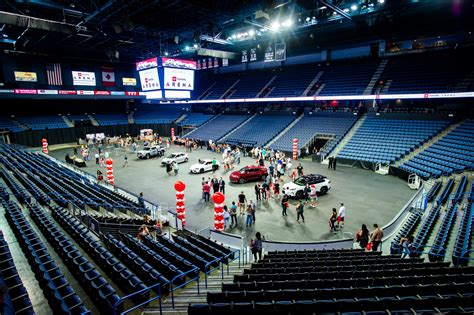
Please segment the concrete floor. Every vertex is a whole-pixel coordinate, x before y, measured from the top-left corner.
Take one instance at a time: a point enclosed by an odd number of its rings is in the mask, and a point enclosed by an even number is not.
[[[403,180],[392,176],[383,176],[367,170],[340,166],[336,171],[328,170],[327,166],[309,161],[302,161],[305,173],[317,173],[325,175],[331,180],[332,188],[328,194],[320,197],[318,207],[313,209],[305,207],[305,223],[297,223],[295,208],[296,201],[292,199],[287,218],[281,216],[280,200],[273,200],[257,204],[256,224],[250,228],[245,228],[243,217],[239,218],[239,226],[226,231],[235,234],[253,234],[259,230],[268,240],[283,241],[308,241],[325,240],[342,238],[344,232],[356,233],[363,222],[371,229],[373,222],[383,226],[391,220],[414,194]],[[204,149],[191,152],[189,162],[181,164],[179,174],[168,176],[161,164],[161,157],[148,160],[139,160],[133,153],[120,150],[111,150],[111,156],[114,160],[114,173],[116,185],[137,194],[144,191],[145,199],[155,203],[165,203],[174,209],[175,195],[173,184],[176,180],[182,180],[186,183],[185,198],[187,227],[192,230],[199,230],[213,225],[213,203],[205,204],[201,198],[201,176],[212,177],[212,172],[201,175],[188,174],[190,165],[196,163],[199,158],[211,158],[215,156],[220,160],[221,156]],[[218,179],[221,175],[227,182],[225,204],[229,205],[233,201],[237,201],[237,195],[243,190],[247,197],[255,201],[254,188],[255,183],[237,184],[230,184],[226,173],[221,169],[215,172]],[[341,201],[347,206],[345,230],[335,234],[329,233],[328,220],[332,207],[338,208]],[[50,155],[64,161],[64,156],[68,151],[72,156],[72,148],[50,151]],[[97,168],[94,161],[89,161],[83,170],[95,175]],[[235,166],[236,170],[243,166],[256,163],[252,158],[242,158],[241,165]],[[183,151],[184,148],[173,145],[167,153]],[[130,166],[123,168],[124,154],[128,154]],[[282,178],[284,182],[288,181],[288,177]],[[92,149],[92,158],[96,151]]]

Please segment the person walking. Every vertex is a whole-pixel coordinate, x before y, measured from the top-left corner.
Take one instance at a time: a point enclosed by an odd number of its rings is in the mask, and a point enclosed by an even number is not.
[[[384,233],[382,229],[378,227],[378,224],[375,224],[373,225],[374,229],[371,233],[370,237],[370,241],[372,244],[372,251],[377,251],[380,244],[381,244]]]
[[[99,163],[100,155],[99,153],[96,153],[95,156],[96,165],[97,165],[101,164]]]
[[[237,206],[234,201],[233,201],[230,207],[231,225],[232,227],[236,227],[238,225],[237,214]],[[235,222],[235,226],[234,224]]]
[[[219,181],[216,177],[217,176],[213,176],[212,180],[211,181],[212,186],[213,190],[213,193],[215,193],[219,191],[219,186],[220,188]]]
[[[126,154],[124,157],[124,162],[123,167],[128,167],[128,157]]]
[[[366,225],[364,224],[362,224],[361,228],[356,235],[356,241],[362,249],[366,249],[367,246],[369,241],[369,231]]]
[[[251,204],[249,204],[246,211],[246,227],[248,227],[252,225],[253,216],[252,213],[252,209],[250,205]]]
[[[315,184],[313,184],[309,187],[311,188],[310,195],[311,204],[311,208],[313,208],[317,207],[318,196],[317,195],[317,188]]]
[[[337,222],[338,222],[337,227],[340,228],[344,228],[344,224],[345,218],[346,209],[344,205],[344,203],[340,203],[340,209],[339,207]]]
[[[251,200],[249,201],[249,205],[252,210],[252,218],[254,223],[256,222],[256,218],[255,215],[256,211],[256,207],[255,203]]]
[[[172,167],[172,165],[169,161],[167,164],[166,162],[165,168],[166,166],[166,171],[168,175],[171,175]]]
[[[400,245],[401,245],[403,249],[402,259],[408,257],[406,256],[411,257],[415,250],[415,247],[413,246],[414,238],[411,234],[410,236],[406,237],[402,237],[400,240]]]
[[[244,215],[246,208],[246,204],[247,200],[245,195],[242,190],[242,192],[238,195],[238,200],[240,212],[240,215]]]
[[[224,180],[221,176],[220,178],[219,183],[219,191],[223,193],[224,195],[225,193],[225,185],[226,185]]]
[[[214,174],[217,169],[218,168],[217,161],[215,158],[213,158],[211,164],[212,162],[212,171]]]
[[[282,211],[282,216],[287,216],[287,210],[289,206],[289,197],[285,194],[284,193],[281,201]]]
[[[257,202],[262,200],[261,199],[260,185],[258,183],[254,186],[256,198]]]
[[[301,218],[303,223],[305,223],[304,214],[304,206],[303,202],[299,201],[298,202],[296,206],[297,217],[297,221],[298,223],[301,216]]]
[[[177,175],[178,175],[179,170],[179,166],[177,162],[175,160],[173,164],[174,174]]]
[[[207,182],[205,182],[203,186],[203,190],[204,200],[206,203],[209,202],[210,198],[210,190],[211,188],[209,183]]]
[[[336,229],[337,215],[337,209],[333,207],[331,215],[329,219],[330,232],[336,233]]]
[[[336,170],[337,160],[336,156],[334,156],[332,162],[333,170]]]
[[[261,234],[260,232],[257,232],[255,236],[255,240],[251,240],[250,248],[251,246],[251,251],[254,257],[254,261],[257,261],[257,254],[260,261],[262,259],[262,255],[263,245]]]
[[[228,208],[227,205],[224,205],[224,216],[223,214],[224,220],[224,228],[226,229],[229,224],[230,217],[230,213]]]
[[[298,177],[299,177],[303,176],[304,172],[303,171],[304,169],[302,165],[300,164],[302,163],[298,163],[297,170]]]

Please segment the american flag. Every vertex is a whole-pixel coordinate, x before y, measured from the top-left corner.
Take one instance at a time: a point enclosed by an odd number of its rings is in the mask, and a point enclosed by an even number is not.
[[[47,74],[48,84],[51,85],[62,85],[61,65],[60,63],[55,63],[53,64],[47,64],[46,68]]]

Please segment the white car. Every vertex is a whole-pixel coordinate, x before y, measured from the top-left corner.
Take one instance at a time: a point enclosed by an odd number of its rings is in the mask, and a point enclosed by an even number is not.
[[[212,169],[212,160],[210,159],[205,159],[203,160],[199,160],[199,163],[195,164],[193,164],[190,168],[190,172],[195,174],[199,173],[202,173],[213,170]],[[218,161],[216,161],[217,163],[217,167],[218,169],[220,165]]]
[[[164,165],[175,162],[180,163],[187,162],[189,158],[187,154],[182,152],[176,152],[178,153],[173,153],[167,157],[162,160],[161,164]]]
[[[159,156],[163,156],[165,150],[163,147],[159,146],[154,146],[150,147],[145,147],[137,152],[137,157],[140,159],[148,159],[151,157]]]
[[[304,189],[306,186],[306,184],[312,185],[315,184],[318,195],[323,195],[327,193],[331,188],[331,184],[330,180],[328,180],[326,176],[321,175],[317,174],[311,174],[309,175],[305,175],[298,178],[293,182],[289,182],[283,186],[283,193],[285,193],[290,197],[294,197],[300,199],[305,197]]]

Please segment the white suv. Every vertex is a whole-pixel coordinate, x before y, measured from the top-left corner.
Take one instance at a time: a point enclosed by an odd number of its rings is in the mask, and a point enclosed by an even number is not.
[[[164,154],[165,150],[163,147],[159,146],[154,146],[150,147],[145,147],[137,152],[137,157],[140,159],[149,159],[150,157],[161,156]]]
[[[167,157],[162,160],[161,164],[164,165],[175,162],[180,163],[187,162],[189,158],[187,154],[182,152],[177,152],[179,153],[173,153]]]
[[[293,182],[289,182],[283,186],[283,193],[285,193],[290,197],[294,197],[300,199],[304,198],[305,194],[304,193],[304,189],[306,186],[306,184],[312,185],[315,184],[318,195],[323,195],[327,193],[331,188],[331,184],[330,180],[328,180],[326,176],[321,175],[317,174],[311,174],[309,175],[305,175],[298,178]]]

